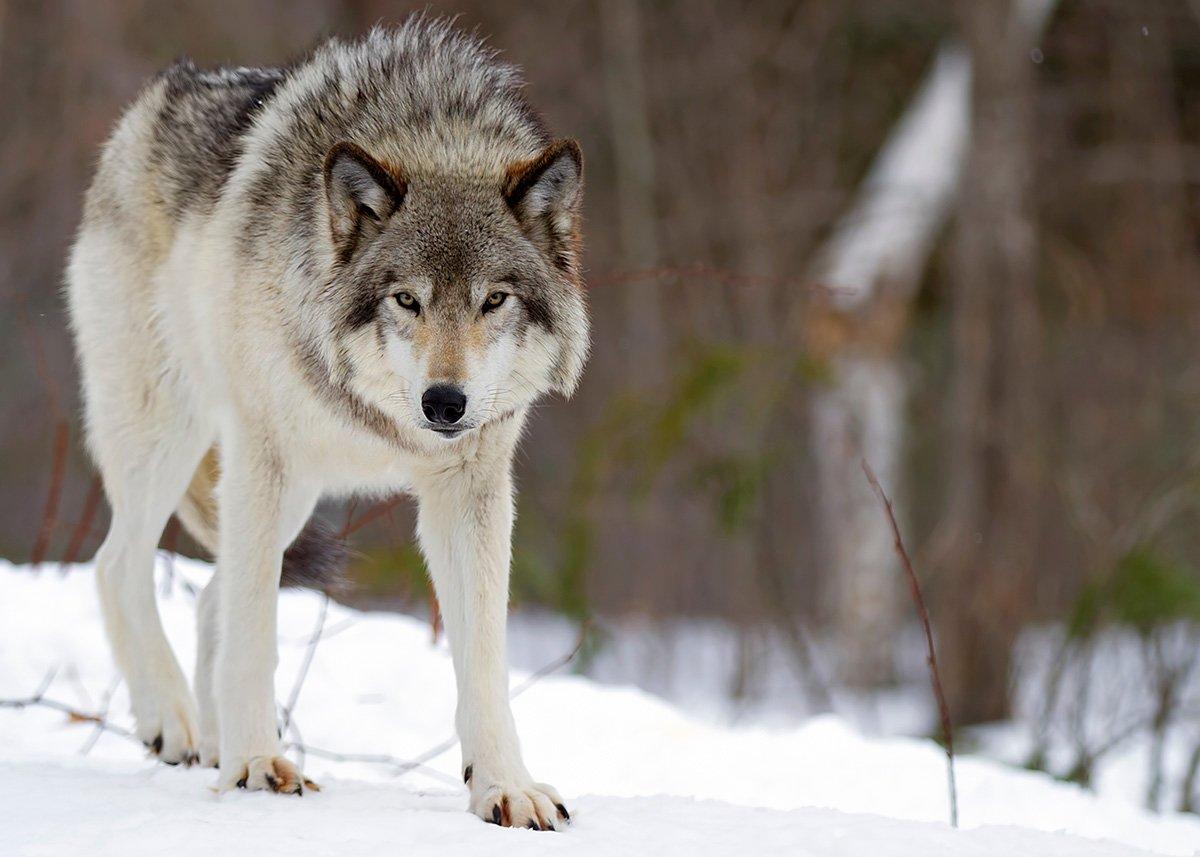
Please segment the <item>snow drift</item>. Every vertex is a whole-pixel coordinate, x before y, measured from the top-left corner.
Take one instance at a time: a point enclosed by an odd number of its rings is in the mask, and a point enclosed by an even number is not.
[[[332,604],[292,719],[306,747],[305,772],[323,784],[323,792],[299,799],[256,793],[212,794],[213,771],[170,768],[149,762],[136,742],[44,707],[0,708],[0,854],[117,854],[287,851],[292,854],[362,853],[373,847],[410,855],[476,852],[688,855],[762,853],[825,855],[1072,855],[1195,854],[1200,847],[1200,818],[1180,815],[1157,816],[1040,775],[969,757],[959,760],[961,831],[948,828],[944,757],[931,741],[867,739],[836,718],[821,717],[788,731],[720,728],[696,721],[642,691],[604,686],[566,674],[541,679],[516,698],[514,706],[529,768],[566,795],[575,823],[563,835],[496,828],[467,815],[456,746],[401,774],[395,765],[317,757],[315,751],[415,759],[446,743],[452,732],[454,683],[447,651],[431,644],[427,625],[403,616],[358,612]],[[108,708],[113,725],[129,726],[128,704],[106,649],[90,567],[30,569],[0,564],[0,700],[29,697],[54,673],[45,696],[89,713]],[[278,699],[292,696],[323,602],[315,593],[287,591],[280,597]],[[160,563],[160,607],[168,635],[186,666],[195,652],[191,588],[210,572],[203,564],[180,559]],[[547,650],[546,663],[564,654]]]

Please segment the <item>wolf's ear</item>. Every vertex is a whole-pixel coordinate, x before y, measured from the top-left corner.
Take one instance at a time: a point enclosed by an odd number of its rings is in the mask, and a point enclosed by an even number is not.
[[[504,198],[529,237],[544,250],[559,267],[574,272],[578,263],[579,243],[579,221],[582,192],[582,154],[578,143],[573,138],[554,141],[535,158],[514,164],[507,170],[503,190]]]
[[[323,173],[333,242],[338,258],[345,262],[363,241],[368,240],[380,232],[384,223],[401,205],[406,189],[403,179],[390,172],[361,148],[349,142],[339,142],[330,149],[325,158]]]

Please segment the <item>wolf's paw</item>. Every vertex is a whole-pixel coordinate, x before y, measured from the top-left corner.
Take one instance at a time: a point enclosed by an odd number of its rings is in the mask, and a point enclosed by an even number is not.
[[[154,739],[144,742],[149,754],[165,764],[173,766],[178,765],[189,767],[200,762],[200,755],[187,744],[174,741],[167,741],[161,732]]]
[[[488,823],[517,828],[530,828],[536,830],[560,830],[570,822],[570,815],[557,791],[550,785],[539,783],[489,785],[473,783],[469,767],[466,777],[471,788],[470,811]]]
[[[170,700],[162,700],[155,704],[142,706],[137,718],[137,736],[145,745],[150,755],[168,765],[191,766],[200,760],[196,748],[196,733],[194,707],[189,695]]]
[[[320,787],[314,782],[304,777],[293,763],[283,757],[258,756],[230,771],[222,770],[219,791],[226,791],[234,787],[249,790],[269,790],[277,793],[303,795],[305,790],[319,791]]]
[[[217,739],[210,739],[202,736],[199,745],[199,762],[200,766],[208,768],[219,768],[219,745]]]

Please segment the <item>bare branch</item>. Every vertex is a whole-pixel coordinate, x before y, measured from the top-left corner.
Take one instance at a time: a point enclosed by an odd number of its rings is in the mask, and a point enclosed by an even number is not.
[[[326,594],[323,598],[315,627],[307,647],[304,659],[295,681],[287,703],[283,710],[283,721],[280,732],[286,733],[291,722],[293,713],[300,693],[314,657],[316,648],[322,638],[330,600]]]
[[[58,524],[57,515],[62,492],[70,435],[69,423],[63,418],[57,422],[55,429],[50,481],[40,527],[31,554],[31,564],[36,568],[40,566],[49,548],[51,537]]]
[[[545,665],[533,673],[510,692],[510,699],[514,699],[545,677],[571,663],[582,649],[591,630],[592,624],[590,619],[585,619],[580,625],[576,641],[573,647],[569,652]],[[458,737],[452,736],[421,754],[408,763],[415,768],[448,751],[458,744]]]
[[[92,480],[85,498],[84,505],[79,519],[71,534],[66,552],[60,565],[60,570],[65,571],[67,566],[76,562],[86,539],[92,529],[92,525],[102,493],[102,484],[99,476],[95,476]]]
[[[530,675],[510,693],[510,699],[514,699],[546,676],[570,664],[578,655],[582,649],[593,625],[590,619],[586,619],[581,622],[573,648],[567,653],[548,663]]]
[[[314,632],[310,638],[305,658],[284,711],[283,730],[290,730],[296,739],[285,744],[285,749],[296,750],[301,756],[310,755],[333,761],[383,765],[393,769],[398,776],[415,771],[447,783],[458,784],[458,780],[434,769],[426,767],[425,763],[453,748],[458,742],[457,737],[451,737],[429,749],[416,758],[408,760],[385,754],[342,753],[312,746],[303,742],[292,714],[324,628],[329,599],[325,598]],[[130,731],[108,721],[106,713],[115,685],[107,692],[102,713],[88,713],[44,696],[58,672],[53,669],[31,696],[21,699],[0,699],[0,708],[21,709],[38,706],[64,712],[72,722],[96,724],[97,732],[106,731],[122,736],[141,745],[141,741]],[[532,674],[512,691],[509,698],[515,698],[546,676],[566,666],[578,656],[591,629],[590,619],[581,623],[575,644],[569,652],[550,662]],[[96,740],[94,735],[80,752],[87,754]]]
[[[96,724],[98,729],[120,735],[141,744],[134,734],[128,730],[110,723],[104,716],[81,711],[69,705],[56,700],[46,698],[40,690],[32,696],[24,699],[0,699],[0,708],[8,708],[23,709],[29,707],[41,707],[53,709],[66,714],[71,722],[88,723]]]
[[[403,495],[399,495],[388,500],[374,505],[360,516],[353,518],[354,507],[352,506],[346,522],[339,534],[340,538],[345,538],[375,520],[387,514],[404,499]]]
[[[907,577],[913,602],[924,631],[931,682],[938,706],[946,751],[950,807],[950,821],[953,828],[958,826],[957,794],[955,776],[952,724],[937,664],[935,648],[930,619],[913,566],[903,542],[892,504],[867,461],[863,459],[860,464],[871,487],[881,501],[894,537],[894,545]]]
[[[340,753],[297,742],[289,742],[284,749],[294,749],[301,753],[336,762],[359,763],[381,765],[393,768],[399,776],[413,771],[417,771],[440,781],[456,786],[460,784],[458,779],[435,769],[427,767],[419,763],[385,754]]]
[[[101,707],[97,715],[96,725],[90,737],[80,749],[80,755],[88,755],[106,729],[108,712],[114,695],[121,683],[121,679],[118,674],[113,680],[102,698]]]

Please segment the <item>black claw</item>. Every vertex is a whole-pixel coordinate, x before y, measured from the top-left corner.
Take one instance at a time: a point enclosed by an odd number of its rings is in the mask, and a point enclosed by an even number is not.
[[[499,804],[493,805],[492,816],[492,823],[499,825],[501,822],[501,809]]]
[[[169,766],[176,766],[180,764],[180,760],[172,760],[162,759],[163,763]]]
[[[559,803],[560,804],[556,804],[556,808],[565,820],[570,821],[570,815],[566,808],[563,804]]]
[[[279,783],[277,779],[273,775],[269,774],[264,774],[267,783],[273,791],[278,791]]]
[[[240,789],[245,789],[247,786],[247,781],[248,777],[243,777],[236,782],[236,787]]]
[[[465,767],[463,778],[464,776],[464,783],[469,783],[471,779],[473,771],[473,766],[469,764]]]
[[[539,830],[541,829],[536,821],[531,819],[526,826],[528,829]]]
[[[163,746],[163,738],[160,733],[155,739],[147,745],[151,752],[157,755],[161,753]]]

